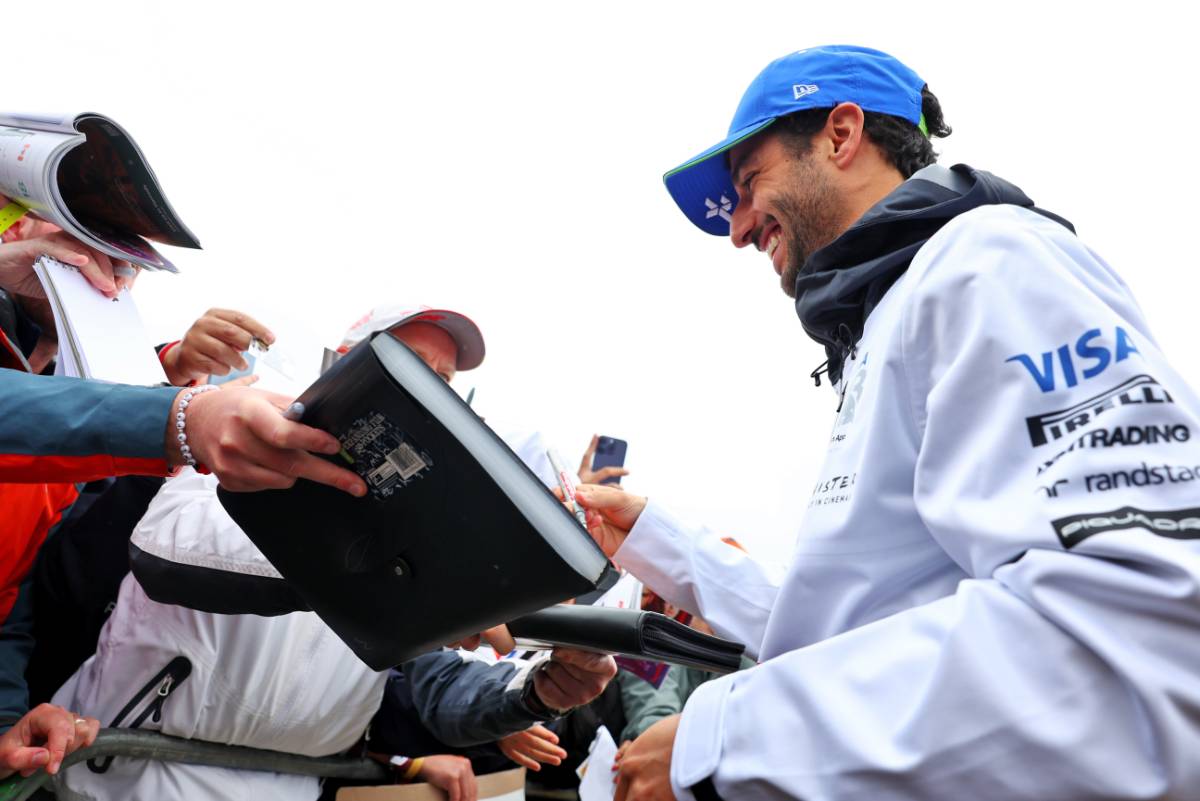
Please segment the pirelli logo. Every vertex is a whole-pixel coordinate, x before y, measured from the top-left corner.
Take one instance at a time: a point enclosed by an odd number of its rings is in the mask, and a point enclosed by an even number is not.
[[[1200,508],[1160,511],[1146,511],[1127,506],[1108,512],[1083,514],[1052,520],[1051,524],[1064,547],[1069,549],[1093,535],[1105,532],[1133,528],[1141,528],[1158,535],[1176,539],[1200,539]]]
[[[1133,377],[1109,390],[1072,407],[1026,418],[1031,444],[1036,447],[1058,440],[1084,428],[1105,412],[1122,406],[1173,403],[1173,399],[1152,376],[1142,374]]]

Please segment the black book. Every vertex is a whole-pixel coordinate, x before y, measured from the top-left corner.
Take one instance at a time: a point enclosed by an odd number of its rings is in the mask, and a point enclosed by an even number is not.
[[[614,582],[618,574],[578,521],[485,423],[424,362],[396,338],[383,332],[360,344],[328,370],[299,399],[306,407],[301,422],[333,433],[344,445],[341,454],[329,458],[354,470],[366,481],[370,493],[360,500],[333,488],[302,480],[289,490],[217,494],[227,511],[301,597],[368,666],[380,670],[479,631]]]
[[[524,616],[509,623],[509,630],[520,646],[537,648],[558,645],[657,661],[721,673],[736,671],[740,666],[745,645],[702,633],[659,613],[629,609],[575,605],[559,605]]]

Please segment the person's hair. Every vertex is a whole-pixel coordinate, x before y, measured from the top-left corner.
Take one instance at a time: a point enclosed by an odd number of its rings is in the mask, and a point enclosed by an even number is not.
[[[902,118],[882,113],[864,111],[864,132],[906,179],[920,169],[936,162],[938,154],[933,149],[931,137],[948,137],[953,131],[945,122],[939,101],[926,85],[922,89],[922,111],[930,137],[925,136],[916,125]],[[779,118],[771,127],[797,157],[806,155],[811,148],[813,136],[824,127],[830,112],[830,108],[818,108],[798,112]]]

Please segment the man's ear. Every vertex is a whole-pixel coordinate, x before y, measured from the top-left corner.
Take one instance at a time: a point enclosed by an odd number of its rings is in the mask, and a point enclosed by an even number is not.
[[[863,144],[864,113],[860,107],[852,103],[842,103],[834,108],[829,114],[822,134],[827,137],[832,146],[831,159],[838,168],[843,169],[849,168],[862,150]]]

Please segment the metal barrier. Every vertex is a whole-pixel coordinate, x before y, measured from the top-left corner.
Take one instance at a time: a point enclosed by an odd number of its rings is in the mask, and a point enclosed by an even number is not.
[[[370,759],[342,757],[308,757],[273,751],[180,738],[142,730],[109,728],[101,730],[92,746],[78,750],[66,757],[63,763],[64,768],[90,759],[108,757],[124,757],[322,777],[331,777],[387,784],[391,775],[386,767]],[[0,801],[24,801],[40,788],[49,784],[51,777],[42,770],[28,777],[14,776],[0,783]]]

